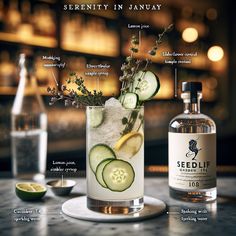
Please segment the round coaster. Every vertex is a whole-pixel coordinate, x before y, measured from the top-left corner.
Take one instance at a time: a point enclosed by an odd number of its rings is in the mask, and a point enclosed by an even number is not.
[[[161,214],[165,211],[166,207],[166,204],[162,201],[158,199],[152,197],[146,196],[144,196],[144,207],[141,211],[131,214],[124,215],[122,214],[109,214],[99,213],[88,209],[87,206],[87,200],[86,196],[81,196],[83,197],[77,197],[69,200],[62,204],[62,212],[68,216],[78,219],[82,220],[100,222],[125,222],[138,221],[157,216]]]

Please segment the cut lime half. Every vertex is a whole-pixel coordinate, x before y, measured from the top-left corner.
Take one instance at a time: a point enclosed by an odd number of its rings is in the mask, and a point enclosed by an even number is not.
[[[22,183],[17,183],[15,187],[15,191],[17,196],[21,199],[25,201],[32,201],[41,199],[45,194],[47,190],[47,189],[44,185],[32,182],[20,182]]]

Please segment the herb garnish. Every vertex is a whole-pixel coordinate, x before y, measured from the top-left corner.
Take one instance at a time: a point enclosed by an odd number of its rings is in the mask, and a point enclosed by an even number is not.
[[[57,91],[55,88],[50,88],[49,86],[47,90],[52,96],[49,105],[53,105],[56,102],[60,100],[64,100],[65,107],[66,106],[72,106],[76,108],[82,107],[85,106],[100,106],[104,105],[104,97],[101,91],[95,91],[97,90],[89,91],[84,84],[84,80],[79,76],[75,73],[70,73],[70,78],[66,80],[67,84],[73,83],[77,85],[77,88],[78,92],[77,92],[72,89],[67,89],[67,85],[63,84],[60,88],[62,89]]]
[[[66,106],[72,106],[77,108],[85,106],[100,106],[104,105],[105,101],[103,96],[102,91],[95,91],[97,90],[89,91],[85,86],[83,78],[79,76],[73,72],[67,80],[67,84],[73,83],[77,85],[77,91],[68,88],[66,84],[62,84],[61,88],[50,88],[49,86],[47,90],[52,96],[49,104],[52,105],[58,101],[62,100]],[[151,60],[147,58],[145,59],[138,59],[133,56],[139,52],[139,38],[134,34],[131,39],[131,45],[130,49],[131,53],[130,55],[126,57],[126,62],[122,64],[121,69],[123,74],[119,79],[122,83],[120,94],[120,97],[130,91],[134,91],[137,92],[138,86],[133,89],[134,77],[139,71],[146,70]],[[171,24],[160,33],[154,45],[148,54],[154,57],[158,48],[161,43],[163,38],[166,33],[172,30],[174,24]],[[128,127],[132,128],[134,124],[133,119],[134,113],[133,116],[131,114],[131,122],[127,121],[126,126],[126,130],[130,130]],[[146,62],[144,67],[141,70],[141,63]],[[143,101],[139,101],[137,105],[140,106],[143,104]]]
[[[122,82],[121,91],[121,95],[123,95],[127,92],[133,89],[134,75],[138,73],[141,70],[146,70],[148,66],[151,62],[151,60],[147,58],[142,60],[140,59],[135,58],[134,55],[135,54],[139,52],[139,43],[140,45],[139,39],[137,35],[133,35],[131,39],[131,44],[130,49],[131,53],[130,55],[126,57],[126,62],[122,64],[121,69],[123,73],[123,75],[118,79]],[[166,33],[172,30],[174,24],[170,24],[169,26],[164,29],[162,33],[158,34],[158,38],[156,40],[154,45],[150,51],[147,53],[151,56],[155,56],[157,51],[157,50],[162,42],[162,40]],[[143,63],[146,62],[144,67],[140,68],[142,63]]]

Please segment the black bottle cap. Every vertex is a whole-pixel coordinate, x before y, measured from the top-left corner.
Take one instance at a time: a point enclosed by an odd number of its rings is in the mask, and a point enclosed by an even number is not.
[[[190,92],[190,98],[192,103],[196,103],[197,102],[198,92],[201,92],[202,90],[202,83],[200,82],[183,82],[182,85],[182,92]]]
[[[182,92],[189,92],[187,91],[191,92],[194,91],[201,92],[202,90],[202,83],[200,82],[183,82],[182,85]]]

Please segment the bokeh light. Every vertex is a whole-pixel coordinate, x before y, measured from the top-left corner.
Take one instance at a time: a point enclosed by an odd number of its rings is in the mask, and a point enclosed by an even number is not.
[[[223,58],[224,54],[224,49],[223,51],[222,47],[218,46],[213,46],[209,48],[207,55],[210,60],[216,62],[216,61],[220,61]]]
[[[194,28],[191,27],[187,28],[183,31],[182,36],[183,40],[190,43],[196,41],[198,37],[198,31]]]

